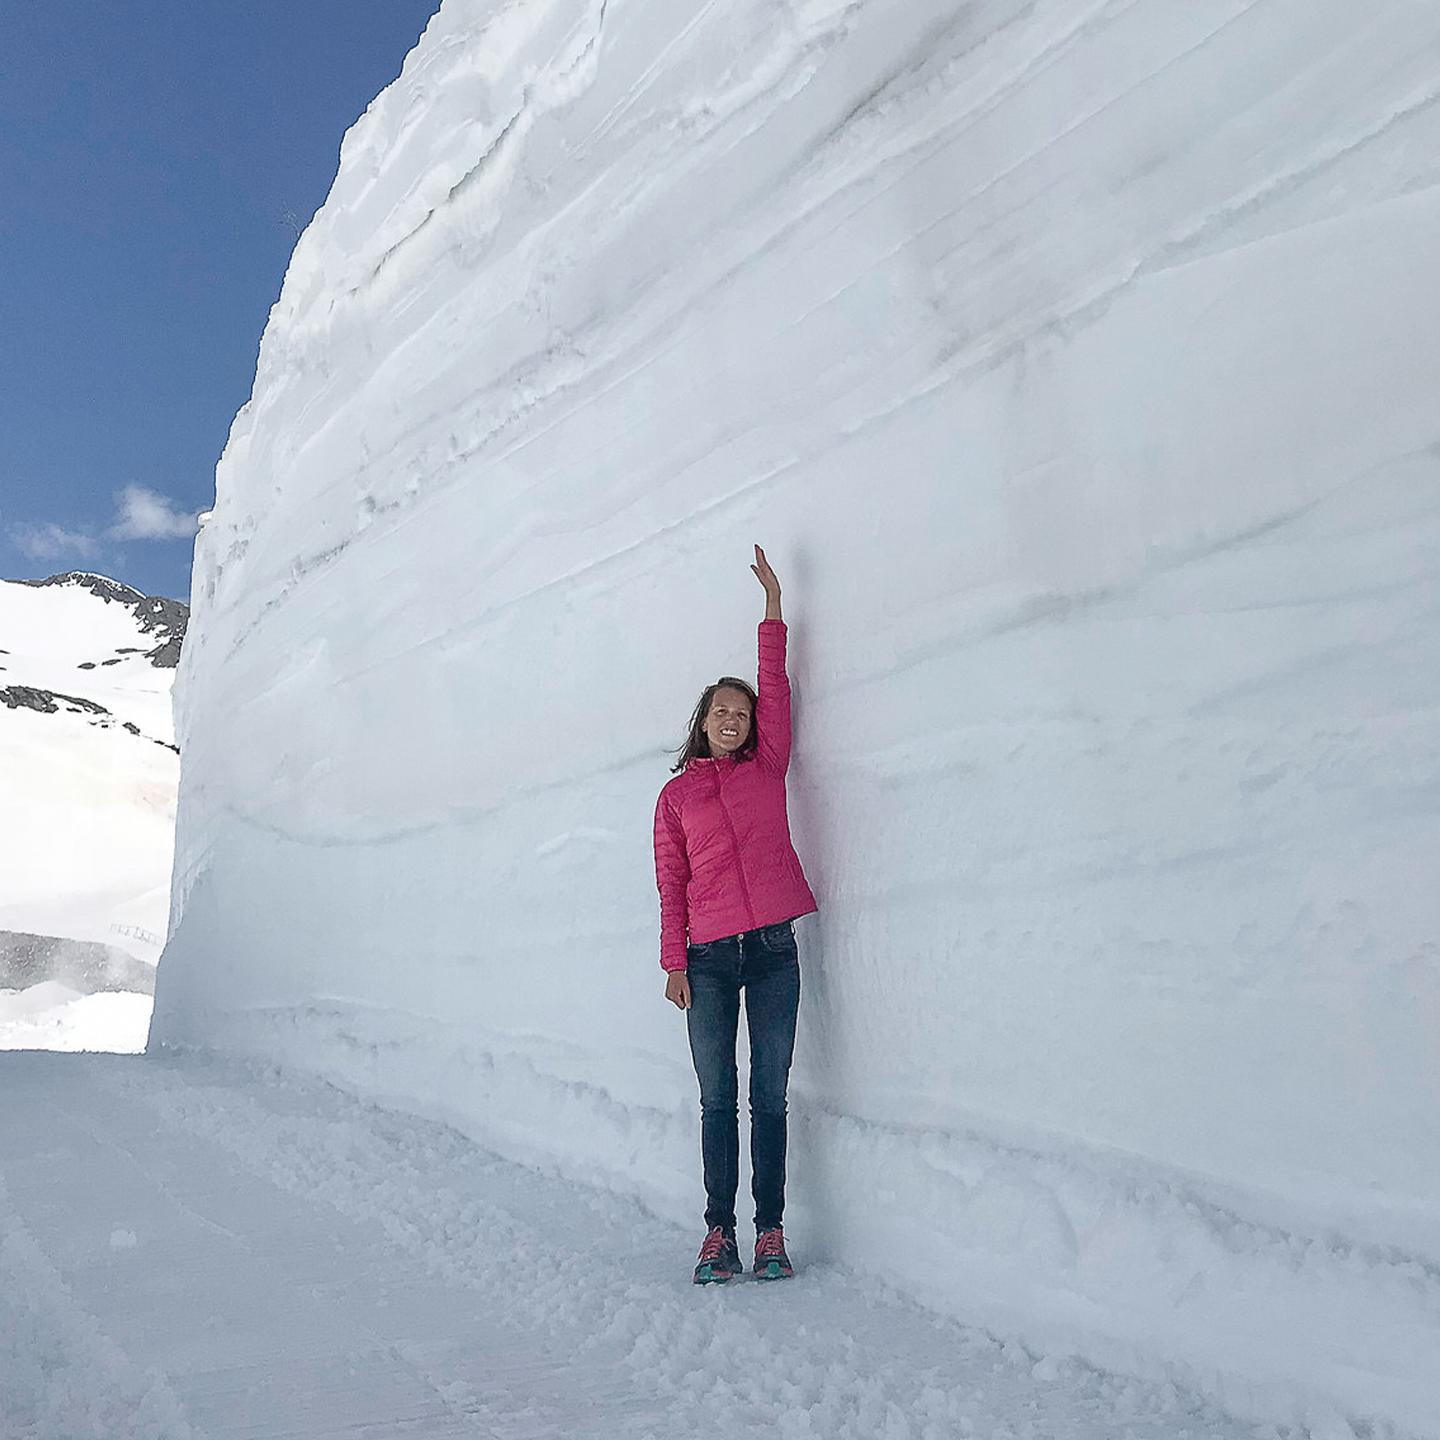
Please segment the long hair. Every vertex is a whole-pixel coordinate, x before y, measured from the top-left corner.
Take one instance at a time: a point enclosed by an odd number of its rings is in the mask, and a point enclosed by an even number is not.
[[[694,758],[711,758],[710,742],[704,731],[704,722],[712,703],[715,692],[720,688],[732,688],[743,692],[748,698],[751,709],[751,724],[749,733],[741,747],[733,753],[737,761],[746,761],[755,757],[757,742],[756,714],[757,696],[755,691],[745,680],[725,675],[705,688],[692,714],[687,739],[679,751],[677,763],[672,766],[672,772],[680,772]]]

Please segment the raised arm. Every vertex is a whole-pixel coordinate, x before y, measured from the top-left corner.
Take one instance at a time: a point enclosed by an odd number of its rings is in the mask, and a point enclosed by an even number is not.
[[[780,585],[761,548],[755,545],[757,563],[750,566],[766,590],[766,614],[758,628],[757,701],[756,711],[757,747],[762,764],[784,775],[788,768],[792,741],[791,696],[786,666],[787,628],[782,618]]]
[[[765,588],[766,596],[766,620],[783,621],[781,607],[781,591],[778,579],[768,562],[761,547],[757,543],[754,547],[757,561],[750,567]]]

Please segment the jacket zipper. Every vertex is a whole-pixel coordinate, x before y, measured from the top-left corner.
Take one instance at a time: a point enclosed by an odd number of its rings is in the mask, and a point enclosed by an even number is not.
[[[714,771],[716,782],[717,796],[730,833],[735,854],[737,871],[748,917],[751,921],[750,929],[754,929],[754,910],[744,872],[737,835],[728,809],[723,798],[718,765]]]

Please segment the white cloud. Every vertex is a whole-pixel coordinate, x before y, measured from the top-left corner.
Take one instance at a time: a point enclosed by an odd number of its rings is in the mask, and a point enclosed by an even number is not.
[[[125,487],[117,496],[117,520],[107,533],[113,540],[157,540],[189,538],[196,533],[198,526],[196,514],[180,511],[172,500],[149,488],[133,484]]]
[[[66,556],[82,559],[92,558],[97,552],[98,546],[93,536],[81,531],[68,530],[53,523],[35,525],[22,523],[11,527],[9,533],[14,543],[27,558],[44,563]]]
[[[71,528],[55,523],[17,523],[8,527],[8,537],[27,558],[38,563],[92,560],[103,552],[105,542],[188,539],[198,531],[198,515],[180,510],[171,499],[148,487],[132,484],[116,493],[116,513],[113,523],[101,533],[92,528]]]

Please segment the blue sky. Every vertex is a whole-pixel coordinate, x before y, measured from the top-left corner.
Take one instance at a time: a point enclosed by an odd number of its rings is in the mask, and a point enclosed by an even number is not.
[[[235,412],[249,396],[260,337],[300,227],[323,202],[335,173],[342,134],[398,71],[439,0],[149,0],[137,5],[102,5],[90,0],[0,4],[0,577],[33,577],[73,568],[101,570],[150,593],[187,597],[193,516],[213,500],[213,471]]]

